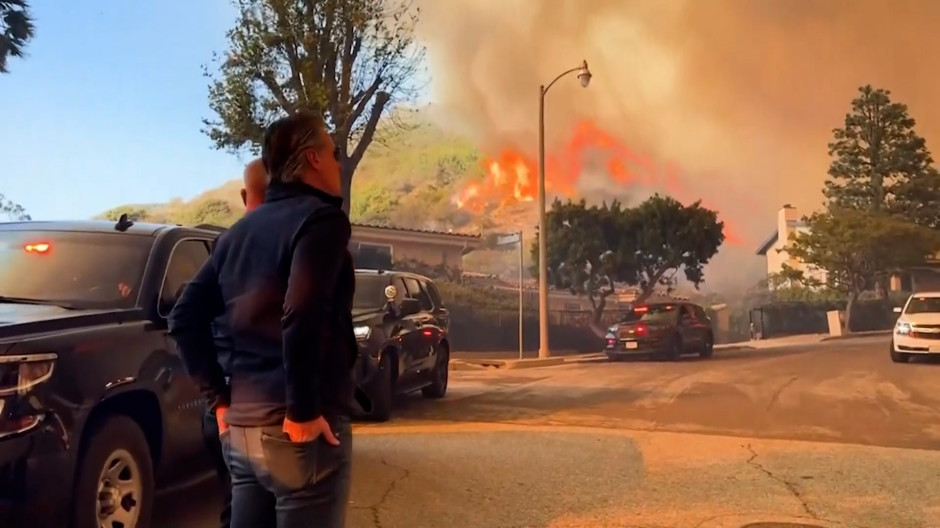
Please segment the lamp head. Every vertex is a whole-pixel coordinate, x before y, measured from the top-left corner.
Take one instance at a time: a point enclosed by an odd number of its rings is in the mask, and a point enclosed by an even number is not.
[[[588,87],[592,76],[585,59],[578,73],[578,78],[582,87]]]

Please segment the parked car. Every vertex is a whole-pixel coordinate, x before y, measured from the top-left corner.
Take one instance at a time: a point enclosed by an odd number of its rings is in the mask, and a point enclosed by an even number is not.
[[[354,328],[360,352],[357,367],[358,384],[369,397],[372,404],[371,418],[381,421],[389,419],[392,411],[394,396],[420,390],[426,398],[441,398],[445,396],[448,384],[448,370],[451,347],[448,334],[449,314],[433,281],[424,276],[395,271],[357,270],[354,306]]]
[[[609,359],[618,360],[637,355],[644,355],[657,359],[677,360],[684,354],[697,354],[704,359],[713,355],[714,338],[710,320],[702,306],[686,302],[663,302],[635,306],[630,314],[621,322],[610,327],[606,336],[606,346],[605,351]]]
[[[217,231],[177,226],[136,224],[123,217],[119,222],[33,222],[0,224],[0,526],[60,527],[89,528],[145,525],[149,522],[155,489],[178,485],[210,474],[213,470],[200,433],[204,401],[197,386],[184,372],[183,363],[168,340],[166,318],[182,288],[207,259]]]
[[[893,362],[900,363],[906,363],[916,355],[940,354],[940,292],[925,292],[912,294],[903,307],[895,307],[894,312],[900,314],[895,326],[890,346],[890,356]]]

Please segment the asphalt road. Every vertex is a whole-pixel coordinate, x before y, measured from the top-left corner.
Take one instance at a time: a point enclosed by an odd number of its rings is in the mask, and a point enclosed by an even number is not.
[[[676,363],[652,362],[594,363],[525,370],[452,372],[451,393],[442,401],[403,398],[397,418],[386,424],[364,424],[356,430],[354,484],[348,526],[357,528],[500,527],[740,528],[755,522],[801,522],[808,526],[876,528],[939,528],[940,524],[940,371],[935,363],[891,364],[885,338],[865,338],[783,349],[718,352],[711,360],[688,359]],[[157,527],[210,528],[218,503],[217,492],[206,486],[161,499]]]

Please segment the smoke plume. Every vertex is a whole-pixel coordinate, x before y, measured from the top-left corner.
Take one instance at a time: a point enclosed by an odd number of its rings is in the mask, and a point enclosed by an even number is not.
[[[929,146],[940,140],[940,108],[937,97],[940,1],[919,0],[424,0],[419,36],[428,48],[434,101],[453,120],[469,128],[483,150],[510,147],[536,154],[538,87],[586,58],[594,75],[590,88],[582,89],[573,75],[558,82],[546,98],[547,147],[563,142],[577,122],[588,119],[643,154],[680,168],[680,185],[721,212],[754,245],[741,255],[763,266],[752,251],[773,229],[777,209],[787,202],[807,213],[821,206],[821,187],[828,167],[827,145],[833,128],[840,126],[859,85],[868,84],[891,90],[895,100],[907,104]]]

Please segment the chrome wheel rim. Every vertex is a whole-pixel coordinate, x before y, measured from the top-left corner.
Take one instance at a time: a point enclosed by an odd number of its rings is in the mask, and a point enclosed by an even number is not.
[[[127,450],[119,449],[111,453],[104,464],[99,475],[96,505],[98,524],[99,528],[132,528],[137,525],[140,513],[140,507],[143,490],[139,465],[132,455]]]

